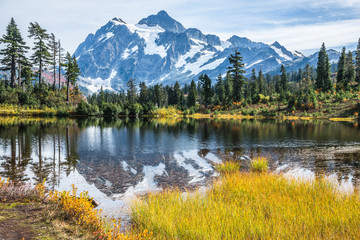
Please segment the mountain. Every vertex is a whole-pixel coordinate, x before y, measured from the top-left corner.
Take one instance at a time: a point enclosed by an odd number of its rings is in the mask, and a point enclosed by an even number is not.
[[[216,35],[202,33],[198,28],[186,28],[180,23],[172,18],[164,11],[160,11],[159,13],[140,20],[138,24],[127,23],[119,18],[114,18],[93,34],[89,34],[84,42],[80,44],[74,54],[77,58],[82,73],[79,83],[82,89],[90,93],[99,91],[102,86],[104,90],[117,91],[126,89],[126,82],[133,77],[137,82],[144,81],[149,86],[157,83],[172,84],[178,81],[182,84],[188,83],[193,79],[197,79],[199,75],[205,73],[214,80],[220,74],[225,74],[229,65],[228,58],[236,47],[241,53],[247,76],[253,67],[258,71],[262,69],[263,73],[272,72],[278,72],[282,64],[296,70],[307,63],[316,64],[317,56],[306,57],[298,52],[291,52],[277,42],[270,45],[259,42],[254,42],[245,37],[233,36],[224,42]]]

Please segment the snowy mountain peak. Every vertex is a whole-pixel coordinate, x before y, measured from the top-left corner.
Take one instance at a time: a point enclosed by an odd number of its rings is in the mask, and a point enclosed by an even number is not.
[[[272,44],[270,45],[280,49],[284,47],[277,41],[276,41]]]
[[[158,25],[159,26],[165,30],[172,32],[178,33],[182,33],[186,30],[184,26],[180,23],[174,19],[169,16],[166,11],[162,10],[155,15],[151,15],[144,19],[140,20],[138,24],[150,26],[150,27]]]
[[[225,74],[229,65],[228,58],[235,48],[239,50],[243,59],[247,77],[254,68],[257,72],[261,69],[264,74],[269,73],[278,74],[281,65],[285,65],[289,71],[293,69],[304,68],[307,63],[315,65],[317,56],[304,57],[301,53],[289,51],[277,41],[270,45],[260,42],[255,42],[245,37],[233,36],[225,41],[221,41],[219,37],[215,35],[202,33],[199,29],[193,28],[185,29],[182,24],[173,19],[164,11],[143,19],[137,24],[125,23],[121,18],[114,18],[93,34],[89,34],[85,41],[81,43],[74,54],[78,59],[78,63],[82,74],[80,78],[79,85],[85,93],[98,92],[102,86],[104,90],[117,91],[126,90],[126,82],[132,77],[138,82],[144,82],[148,85],[153,85],[158,83],[167,84],[174,84],[177,80],[181,85],[197,79],[202,74],[206,74],[213,80],[220,74]],[[329,59],[336,59],[338,53],[329,51]]]
[[[127,23],[120,18],[114,17],[112,20],[112,21],[123,24],[125,24]]]

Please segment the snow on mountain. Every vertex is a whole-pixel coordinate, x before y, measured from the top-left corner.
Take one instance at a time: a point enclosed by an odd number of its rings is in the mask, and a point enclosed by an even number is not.
[[[90,93],[98,91],[102,88],[112,91],[118,91],[126,89],[126,82],[132,77],[138,82],[144,81],[148,85],[159,83],[172,84],[178,81],[182,84],[188,83],[193,79],[197,79],[200,74],[207,73],[211,79],[215,79],[219,73],[225,74],[229,65],[228,58],[235,48],[241,52],[245,65],[246,75],[250,74],[252,67],[258,71],[262,69],[263,73],[276,72],[282,64],[290,66],[294,68],[310,60],[298,52],[291,52],[277,42],[270,45],[259,42],[254,42],[244,37],[234,36],[223,42],[218,36],[210,34],[203,34],[199,29],[193,28],[186,29],[183,25],[172,18],[165,11],[161,11],[156,15],[152,15],[141,20],[136,24],[125,23],[121,18],[114,18],[93,34],[89,34],[84,42],[80,44],[74,54],[78,59],[78,63],[82,73],[79,83],[82,88]]]

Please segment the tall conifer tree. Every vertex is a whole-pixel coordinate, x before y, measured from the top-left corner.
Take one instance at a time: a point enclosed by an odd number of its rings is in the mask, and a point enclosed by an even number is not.
[[[215,88],[215,90],[220,102],[222,103],[220,104],[225,104],[225,98],[226,100],[225,92],[225,88],[224,83],[222,79],[221,73],[220,73],[217,78],[217,82]]]
[[[197,91],[196,84],[194,80],[192,80],[190,86],[189,92],[187,100],[187,104],[189,108],[190,107],[195,106],[197,97]]]
[[[48,46],[51,60],[48,62],[52,65],[51,66],[53,73],[53,89],[55,89],[56,83],[56,69],[59,46],[58,47],[59,42],[57,42],[54,34],[52,32],[49,37],[49,42],[47,46]]]
[[[346,56],[345,80],[346,80],[345,83],[344,88],[347,90],[349,90],[351,85],[350,85],[355,79],[355,69],[353,63],[353,56],[351,51],[348,51],[347,58]]]
[[[47,45],[46,42],[49,38],[49,35],[47,34],[47,30],[44,29],[40,27],[40,26],[37,22],[33,23],[31,21],[29,28],[29,38],[34,38],[34,41],[35,40],[33,49],[34,51],[33,55],[31,57],[31,61],[32,59],[34,65],[38,66],[39,70],[38,69],[39,85],[42,85],[42,73],[45,67],[50,63],[51,63],[51,56]]]
[[[241,54],[240,53],[236,48],[233,54],[230,55],[229,60],[231,66],[229,67],[228,68],[233,80],[233,100],[235,101],[239,101],[242,99],[245,88],[245,84],[246,84],[244,75],[245,71],[244,69],[243,71],[244,65]]]
[[[323,90],[321,91],[327,91],[332,90],[332,84],[330,76],[331,71],[330,70],[330,65],[328,55],[326,51],[325,43],[323,43],[320,49],[318,57],[317,68],[316,84],[316,88],[321,89]]]
[[[16,70],[18,64],[19,75],[19,79],[21,79],[21,71],[22,67],[30,66],[25,56],[26,52],[29,47],[27,47],[13,18],[11,20],[7,27],[6,32],[0,39],[0,43],[2,43],[5,45],[5,49],[0,50],[0,55],[4,56],[1,60],[3,67],[0,68],[0,70],[6,71],[10,71],[10,83],[11,87],[15,87]]]
[[[70,99],[70,84],[74,86],[80,74],[80,70],[77,63],[75,56],[71,57],[70,53],[68,52],[67,51],[66,60],[66,61],[64,65],[66,70],[65,74],[67,82],[67,96],[66,101],[69,101]]]
[[[265,86],[263,74],[261,68],[258,74],[257,82],[259,94],[265,94]]]
[[[359,38],[357,47],[356,52],[355,60],[356,58],[355,65],[355,79],[359,86],[360,84],[360,38]]]
[[[213,95],[213,93],[211,85],[211,80],[206,74],[202,74],[199,78],[200,82],[201,82],[202,88],[203,102],[206,108],[209,104],[211,104],[211,99]]]
[[[180,85],[178,81],[176,81],[176,82],[173,89],[173,104],[177,105],[180,104],[181,97],[182,93]]]
[[[337,85],[336,83],[337,90],[341,90],[341,89],[345,88],[346,82],[346,78],[345,74],[346,70],[346,65],[347,59],[345,47],[343,47],[338,63],[337,80]]]

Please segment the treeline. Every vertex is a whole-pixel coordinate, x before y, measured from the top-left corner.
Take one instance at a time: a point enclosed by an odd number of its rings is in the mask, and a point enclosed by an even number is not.
[[[81,93],[75,84],[80,72],[75,56],[71,56],[68,52],[64,56],[64,50],[61,46],[60,39],[57,40],[53,33],[50,34],[36,22],[31,22],[28,29],[28,37],[33,40],[33,46],[31,53],[29,53],[30,47],[27,46],[14,19],[12,18],[6,29],[6,33],[0,38],[0,42],[5,47],[0,50],[1,62],[0,70],[3,71],[5,78],[0,81],[0,103],[11,104],[18,104],[23,106],[36,107],[42,106],[55,107],[60,105],[65,102],[69,103],[70,99],[80,101],[81,97]],[[44,72],[50,72],[52,75],[52,84],[44,80]],[[66,85],[61,84],[62,77],[65,77]],[[29,59],[26,55],[30,55]],[[6,73],[11,76],[8,77]]]
[[[216,79],[211,79],[205,74],[183,86],[178,82],[172,85],[159,84],[147,86],[145,82],[138,82],[134,79],[130,79],[127,83],[127,90],[119,93],[104,91],[94,94],[85,99],[81,93],[76,83],[80,71],[75,57],[67,53],[64,57],[64,51],[54,34],[50,34],[37,23],[30,23],[28,30],[28,37],[34,41],[31,53],[29,48],[23,39],[14,19],[11,19],[5,33],[0,39],[4,47],[0,49],[1,63],[1,69],[5,73],[9,73],[10,77],[0,81],[0,104],[11,104],[29,107],[60,107],[77,106],[76,110],[77,114],[88,115],[122,115],[156,114],[157,110],[171,106],[188,114],[197,112],[206,113],[213,111],[224,111],[248,107],[256,107],[255,104],[266,104],[269,110],[272,105],[282,109],[298,110],[302,111],[318,108],[318,102],[330,101],[337,102],[358,98],[360,78],[360,38],[355,55],[355,60],[351,52],[343,48],[335,73],[331,75],[331,67],[324,43],[320,48],[317,65],[315,69],[308,65],[303,69],[288,73],[285,67],[281,65],[280,74],[273,76],[269,74],[263,74],[261,70],[257,72],[253,69],[249,78],[245,77],[245,64],[240,53],[236,48],[229,58],[229,67],[225,73],[220,73]],[[52,84],[44,80],[44,73],[52,75]],[[66,84],[61,84],[62,74],[65,79]]]
[[[208,113],[213,109],[225,110],[231,108],[237,108],[259,103],[274,104],[293,110],[303,110],[316,109],[319,101],[330,100],[335,102],[355,98],[360,85],[360,38],[356,53],[355,62],[350,50],[347,54],[344,47],[337,66],[338,72],[331,75],[331,67],[324,43],[322,45],[318,57],[317,68],[313,69],[309,64],[303,69],[288,73],[282,64],[280,74],[273,76],[269,74],[263,74],[261,70],[257,73],[254,68],[249,79],[245,78],[244,64],[240,53],[237,49],[230,55],[228,71],[224,75],[220,74],[214,83],[206,74],[201,75],[197,82],[193,81],[182,88],[178,81],[173,85],[156,84],[152,86],[147,86],[144,81],[137,84],[134,79],[130,79],[127,84],[127,91],[118,93],[105,91],[101,91],[88,97],[88,104],[82,103],[78,109],[81,114],[96,114],[103,113],[109,115],[126,114],[148,114],[159,108],[173,106],[189,114],[197,112]]]

